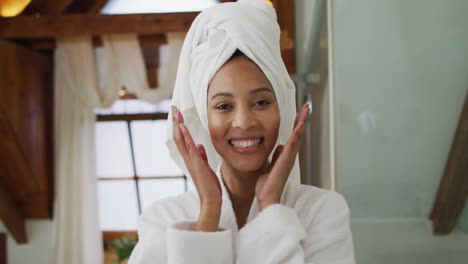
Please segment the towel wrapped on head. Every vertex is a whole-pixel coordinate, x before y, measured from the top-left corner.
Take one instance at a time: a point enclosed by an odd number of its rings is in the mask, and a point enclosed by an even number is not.
[[[285,143],[292,131],[296,114],[295,93],[295,87],[288,73],[281,56],[280,43],[280,30],[274,8],[263,0],[240,0],[235,2],[216,5],[201,12],[194,21],[186,37],[182,48],[172,100],[172,105],[176,106],[183,114],[186,124],[197,144],[204,144],[210,166],[215,172],[222,159],[215,150],[211,142],[208,128],[207,107],[207,99],[208,85],[216,73],[231,56],[238,50],[258,65],[272,85],[278,102],[281,121],[276,145]],[[189,176],[188,171],[173,139],[172,122],[172,113],[170,113],[168,119],[166,142],[170,155],[185,174]],[[297,158],[289,179],[296,183],[300,182],[298,159]]]

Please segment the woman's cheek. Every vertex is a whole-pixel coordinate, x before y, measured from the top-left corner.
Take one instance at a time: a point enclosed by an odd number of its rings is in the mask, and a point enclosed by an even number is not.
[[[280,119],[278,111],[274,111],[269,113],[267,118],[268,122],[267,126],[268,126],[270,140],[270,144],[269,148],[273,148],[277,141],[279,132],[280,124]]]
[[[226,130],[227,118],[219,114],[214,113],[216,114],[211,114],[209,117],[209,129],[211,136],[213,143],[217,144],[219,140],[225,141],[224,137]]]

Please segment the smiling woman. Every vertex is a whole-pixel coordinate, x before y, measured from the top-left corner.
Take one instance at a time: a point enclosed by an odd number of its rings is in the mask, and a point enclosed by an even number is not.
[[[184,173],[193,180],[196,189],[178,196],[164,199],[150,205],[140,217],[138,227],[139,240],[128,263],[134,264],[165,263],[217,263],[260,264],[317,263],[354,264],[354,254],[349,222],[349,209],[342,196],[334,192],[300,184],[297,155],[304,133],[304,125],[310,112],[306,104],[296,113],[295,88],[281,57],[280,46],[280,31],[274,9],[263,0],[240,0],[234,3],[220,4],[202,11],[192,25],[184,41],[168,121],[166,144],[171,156]]]

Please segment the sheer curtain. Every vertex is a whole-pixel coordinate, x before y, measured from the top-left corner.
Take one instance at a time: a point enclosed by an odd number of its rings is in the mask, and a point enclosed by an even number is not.
[[[99,227],[97,201],[97,186],[95,148],[95,107],[109,107],[118,97],[118,90],[124,85],[128,91],[135,94],[141,99],[154,103],[164,99],[171,95],[176,75],[178,60],[184,37],[182,33],[171,33],[167,35],[168,45],[160,46],[159,88],[149,89],[143,57],[136,35],[125,35],[103,36],[104,47],[94,50],[90,36],[75,36],[58,39],[54,57],[54,81],[55,101],[54,112],[56,197],[54,207],[53,264],[85,264],[103,263],[102,236]]]

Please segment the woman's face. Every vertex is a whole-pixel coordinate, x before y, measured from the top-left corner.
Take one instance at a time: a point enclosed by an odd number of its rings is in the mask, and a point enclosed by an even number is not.
[[[207,101],[208,117],[208,124],[212,142],[216,150],[227,165],[239,171],[255,171],[263,168],[268,160],[269,155],[273,149],[277,140],[280,123],[280,118],[278,104],[271,84],[260,68],[244,56],[240,56],[227,61],[216,74],[209,85]]]

